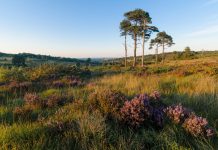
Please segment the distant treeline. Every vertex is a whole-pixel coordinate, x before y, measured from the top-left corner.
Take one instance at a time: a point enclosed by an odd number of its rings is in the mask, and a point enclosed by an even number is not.
[[[218,56],[218,50],[214,51],[192,51],[188,52],[184,51],[177,51],[165,53],[165,60],[185,60],[196,59],[204,57]],[[124,65],[124,58],[113,58],[115,59],[110,59],[103,61],[103,65]],[[154,63],[155,61],[155,54],[148,54],[150,55],[145,55],[144,58],[146,64]],[[128,57],[127,59],[128,63],[131,63],[132,59],[132,57]],[[141,60],[141,56],[139,56],[138,55],[137,60]],[[161,57],[159,57],[159,62],[161,61]],[[157,54],[160,55],[162,54]]]
[[[32,60],[44,62],[49,61],[59,62],[68,63],[73,63],[79,65],[87,64],[88,63],[93,65],[97,65],[98,63],[99,62],[92,61],[90,58],[84,59],[69,58],[63,57],[56,57],[48,55],[43,55],[37,54],[25,53],[13,54],[1,53],[0,51],[0,58],[2,57],[4,58],[5,56],[5,59],[2,60],[9,60],[7,59],[6,58],[12,58],[16,56],[20,56],[25,58],[26,59],[30,59]]]

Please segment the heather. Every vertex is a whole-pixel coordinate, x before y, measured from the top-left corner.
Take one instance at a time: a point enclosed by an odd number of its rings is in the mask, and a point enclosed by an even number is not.
[[[197,60],[190,60],[186,65],[182,60],[178,62],[170,61],[163,65],[154,66],[154,64],[148,65],[143,69],[136,67],[135,69],[118,66],[98,66],[80,67],[72,65],[52,65],[46,64],[29,68],[30,67],[14,67],[10,68],[4,67],[0,67],[0,143],[1,149],[113,149],[218,149],[217,135],[218,127],[218,93],[218,82],[216,68],[213,62],[208,62],[209,66],[204,63],[198,63],[201,67],[201,71],[197,71],[198,68],[193,65]],[[181,70],[185,66],[190,69]]]

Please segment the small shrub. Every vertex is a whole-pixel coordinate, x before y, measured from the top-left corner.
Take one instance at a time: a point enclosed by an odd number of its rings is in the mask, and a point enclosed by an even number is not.
[[[207,119],[200,117],[199,117],[195,115],[192,115],[188,118],[187,118],[183,124],[183,126],[187,132],[188,132],[192,135],[196,137],[201,136],[206,136],[210,137],[214,135],[215,133],[213,129],[208,127],[208,123]]]
[[[120,109],[123,105],[126,100],[127,102],[127,99],[123,94],[118,91],[110,90],[103,90],[89,95],[89,104],[92,110],[93,108],[96,109],[98,109],[99,108],[103,114],[104,114],[110,118],[112,117],[118,119],[120,119]]]
[[[44,103],[36,93],[26,93],[24,97],[25,105],[30,108],[34,109],[41,108],[45,107],[45,104]]]
[[[173,105],[168,107],[164,110],[166,114],[173,122],[177,124],[182,123],[186,120],[184,119],[186,119],[194,112],[192,112],[186,108],[185,108],[180,104],[178,105]]]
[[[187,132],[188,132],[192,135],[196,137],[199,136],[205,136],[210,137],[214,135],[215,133],[213,129],[208,127],[208,122],[205,118],[199,117],[195,115],[192,115],[188,118],[187,118],[183,124],[183,126]]]
[[[160,100],[161,96],[161,94],[157,91],[155,91],[150,94],[150,98],[156,100]]]
[[[48,90],[47,90],[43,92],[42,92],[40,96],[42,100],[46,103],[46,106],[52,108],[52,107],[63,106],[65,103],[70,102],[74,99],[73,98],[72,93],[68,92],[63,92],[57,89],[50,89]]]
[[[152,108],[149,103],[149,96],[146,94],[142,94],[137,96],[130,101],[126,101],[124,105],[121,109],[121,113],[122,119],[126,124],[136,128],[139,127],[145,123],[145,121],[149,119],[152,115]]]
[[[11,69],[2,68],[1,66],[0,71],[0,82],[24,82],[28,80],[28,76],[26,72],[23,68],[16,67],[12,67]]]

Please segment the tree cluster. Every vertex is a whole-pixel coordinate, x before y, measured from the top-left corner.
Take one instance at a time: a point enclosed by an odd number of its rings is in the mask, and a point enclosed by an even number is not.
[[[163,61],[164,59],[164,50],[166,46],[170,46],[174,44],[171,36],[166,34],[166,32],[160,32],[159,31],[158,28],[152,25],[152,19],[149,14],[149,13],[141,9],[135,9],[135,10],[127,12],[124,15],[124,20],[121,21],[120,26],[121,36],[124,36],[125,40],[124,42],[125,52],[125,66],[127,66],[127,53],[128,49],[127,42],[127,36],[129,36],[133,39],[134,43],[134,52],[133,63],[133,67],[135,67],[137,62],[137,55],[138,42],[139,40],[141,41],[142,51],[141,66],[144,67],[144,59],[145,43],[149,40],[153,32],[158,32],[157,37],[155,39],[151,40],[150,47],[151,48],[153,48],[153,46],[156,46],[156,54],[158,53],[158,49],[157,48],[161,46],[163,47]],[[157,61],[157,56],[156,59]]]

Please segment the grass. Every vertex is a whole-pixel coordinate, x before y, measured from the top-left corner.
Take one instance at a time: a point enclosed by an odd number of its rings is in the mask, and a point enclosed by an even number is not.
[[[139,93],[150,93],[155,90],[160,91],[162,95],[162,100],[166,105],[177,104],[181,103],[186,107],[190,108],[195,111],[198,115],[208,119],[210,125],[218,132],[218,80],[217,75],[210,75],[204,72],[194,73],[190,75],[180,76],[176,73],[172,71],[148,74],[138,74],[137,71],[124,71],[121,67],[121,71],[114,73],[103,73],[94,77],[87,79],[85,85],[74,87],[65,87],[61,88],[47,87],[38,90],[34,87],[34,92],[45,97],[52,94],[53,92],[73,96],[73,101],[61,106],[50,108],[39,108],[33,111],[31,118],[23,120],[15,119],[13,111],[15,107],[25,107],[22,94],[13,94],[13,96],[8,95],[4,98],[4,91],[1,91],[3,95],[0,100],[7,98],[5,103],[0,104],[0,149],[6,150],[9,149],[95,149],[169,149],[218,149],[218,141],[217,137],[209,139],[202,137],[194,137],[189,134],[179,125],[174,124],[166,118],[164,129],[157,129],[152,126],[143,127],[136,130],[122,124],[119,121],[107,118],[100,110],[90,107],[90,96],[94,93],[100,93],[107,90],[114,90],[122,92],[129,100]],[[171,65],[175,67],[171,61],[165,66],[167,67]],[[189,60],[193,62],[197,60]],[[103,70],[98,72],[105,72]],[[153,67],[151,65],[147,67]],[[179,64],[184,64],[180,62]]]

